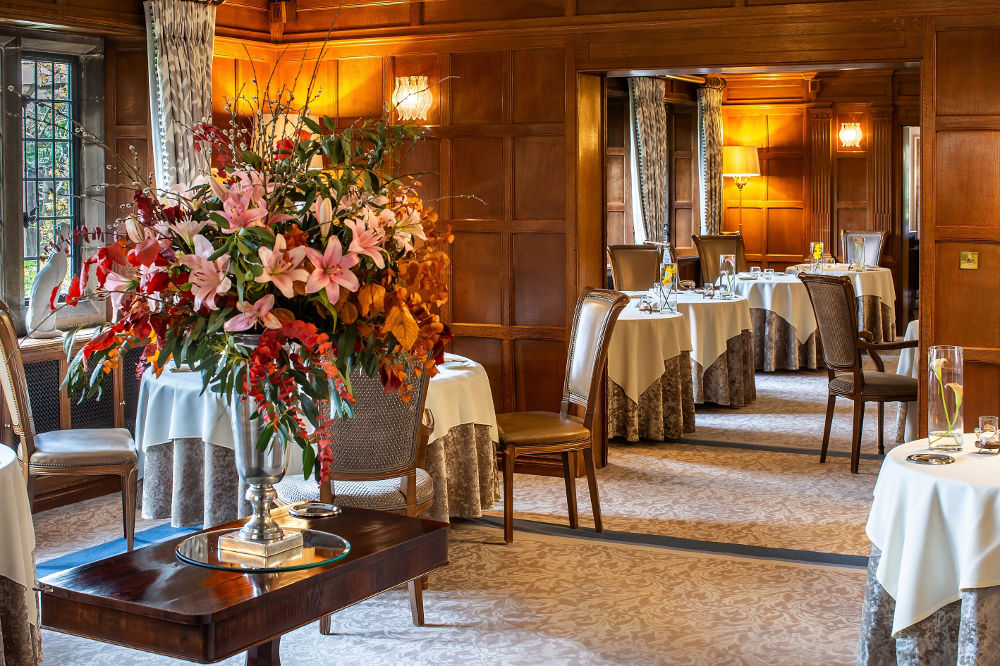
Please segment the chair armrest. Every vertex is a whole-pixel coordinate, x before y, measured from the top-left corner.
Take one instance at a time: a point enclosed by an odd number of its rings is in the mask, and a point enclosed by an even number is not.
[[[861,340],[859,340],[858,346],[867,350],[885,351],[902,349],[907,348],[915,348],[919,346],[919,340],[914,340],[885,343],[873,343]]]

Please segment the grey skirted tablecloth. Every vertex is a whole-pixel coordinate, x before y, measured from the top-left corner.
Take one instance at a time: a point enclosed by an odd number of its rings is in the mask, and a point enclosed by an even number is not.
[[[754,349],[754,361],[756,370],[771,372],[778,370],[799,370],[806,369],[813,370],[822,367],[822,349],[817,331],[814,330],[805,342],[799,342],[796,327],[774,311],[758,308],[750,308],[753,327]]]
[[[870,554],[857,658],[858,666],[879,666],[897,664],[902,666],[933,665],[987,666],[1000,663],[1000,587],[992,587],[963,590],[961,599],[944,606],[928,617],[900,631],[894,639],[892,629],[895,601],[876,579],[876,572],[881,556],[879,549],[873,546]]]
[[[873,342],[894,342],[896,337],[895,314],[893,306],[875,295],[860,295],[858,299],[858,322],[860,331],[868,331],[872,336]]]
[[[694,402],[699,404],[707,402],[725,406],[741,407],[756,399],[754,360],[754,346],[752,330],[744,330],[741,334],[730,338],[727,342],[726,352],[718,357],[706,370],[700,364],[692,360],[692,381]]]
[[[42,661],[41,635],[37,618],[31,618],[31,613],[25,601],[27,592],[26,586],[0,575],[0,649],[0,666],[24,666],[38,664]]]
[[[496,457],[496,448],[489,425],[469,423],[452,427],[446,435],[429,443],[425,468],[434,481],[434,500],[425,517],[429,519],[448,522],[450,517],[477,518],[482,516],[483,509],[491,509],[500,497]]]
[[[628,397],[624,389],[609,378],[608,383],[608,437],[622,437],[631,442],[637,442],[640,438],[657,441],[681,438],[684,434],[695,431],[695,414],[693,394],[690,351],[682,351],[678,356],[664,361],[664,374],[642,392],[637,403]]]

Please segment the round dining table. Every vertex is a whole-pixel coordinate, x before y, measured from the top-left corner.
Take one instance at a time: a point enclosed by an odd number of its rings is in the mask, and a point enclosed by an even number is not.
[[[750,309],[753,331],[755,369],[762,371],[816,369],[821,366],[819,339],[815,317],[808,293],[803,283],[793,275],[776,274],[770,277],[740,273],[734,282],[735,293],[746,298]]]
[[[652,312],[639,310],[640,299],[648,295],[644,292],[629,292],[630,301],[617,320],[608,348],[608,436],[634,442],[641,438],[656,441],[679,438],[695,429],[691,363],[692,342],[689,323],[685,315],[679,312]]]
[[[168,368],[158,378],[148,369],[143,376],[138,400],[135,437],[139,449],[142,474],[142,516],[152,519],[170,519],[173,526],[217,525],[250,513],[244,496],[246,488],[239,480],[234,459],[230,415],[225,399],[211,390],[203,391],[200,373]],[[495,457],[498,434],[490,384],[484,368],[473,360],[448,354],[437,375],[430,380],[425,406],[435,417],[427,451],[426,470],[435,481],[435,500],[425,516],[446,522],[450,516],[473,518],[482,516],[482,509],[491,508],[499,497]],[[300,451],[293,447],[285,475],[302,474]]]
[[[935,663],[966,664],[997,663],[997,620],[1000,616],[1000,454],[980,454],[974,445],[974,436],[966,433],[963,452],[946,452],[955,461],[951,464],[927,465],[908,461],[909,456],[928,452],[928,440],[922,439],[895,447],[885,457],[874,490],[874,499],[866,529],[872,544],[865,594],[858,657],[858,664],[916,664]]]
[[[22,469],[13,450],[0,444],[0,523],[3,527],[3,538],[0,542],[0,631],[0,664],[37,664],[41,662],[42,654],[39,611],[36,592],[36,575],[34,563],[34,551],[35,543],[31,509]]]
[[[867,267],[860,271],[850,269],[848,264],[838,263],[824,265],[819,273],[828,275],[849,277],[853,284],[858,302],[858,330],[870,332],[874,342],[894,342],[896,337],[895,316],[895,290],[891,271],[887,268],[877,266]],[[786,269],[786,273],[813,272],[809,264],[800,264]]]
[[[692,382],[694,403],[711,403],[726,406],[741,407],[755,400],[754,355],[751,314],[747,298],[740,296],[726,300],[716,295],[710,299],[696,291],[682,291],[677,296],[677,311],[685,315],[690,331],[692,351]]]

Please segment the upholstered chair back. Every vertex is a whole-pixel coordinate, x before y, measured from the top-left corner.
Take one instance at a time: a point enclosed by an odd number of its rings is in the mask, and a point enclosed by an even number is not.
[[[853,255],[853,240],[857,238],[864,238],[864,256],[862,262],[868,266],[878,266],[881,258],[886,232],[882,231],[859,231],[841,230],[841,258],[843,262],[851,262]]]
[[[648,289],[656,283],[658,278],[660,259],[660,252],[657,247],[644,245],[610,245],[608,249],[612,270],[612,275],[615,289],[625,291],[643,291]]]
[[[612,332],[617,319],[629,300],[627,295],[615,291],[586,288],[579,298],[575,310],[570,338],[561,411],[564,415],[568,413],[570,405],[576,405],[585,410],[584,426],[590,429],[596,405],[590,398],[598,394],[603,369]]]
[[[34,451],[34,440],[35,430],[28,397],[27,385],[12,314],[4,302],[0,301],[0,388],[12,422],[13,431],[21,440],[25,450],[21,453],[23,460],[27,460]]]
[[[372,378],[360,370],[351,372],[350,380],[356,400],[353,405],[354,417],[349,419],[335,419],[332,428],[332,474],[335,478],[354,475],[369,476],[400,476],[415,465],[419,453],[420,429],[427,388],[427,374],[412,378],[414,385],[408,402],[404,402],[399,392],[386,393],[378,376]]]
[[[861,368],[861,360],[857,342],[859,336],[857,320],[857,305],[853,284],[847,276],[834,276],[800,273],[798,277],[805,285],[812,303],[820,335],[825,365],[832,371],[855,370]]]
[[[693,235],[692,238],[698,251],[701,277],[703,284],[710,284],[715,282],[720,274],[720,257],[725,254],[733,254],[736,258],[736,270],[742,272],[748,271],[748,266],[743,239],[740,233],[727,233],[719,235]]]

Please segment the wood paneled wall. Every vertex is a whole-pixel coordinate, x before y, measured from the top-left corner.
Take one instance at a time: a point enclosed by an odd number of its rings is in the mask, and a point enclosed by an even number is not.
[[[965,428],[968,433],[977,423],[978,416],[1000,414],[1000,310],[997,306],[997,285],[1000,281],[1000,89],[995,85],[995,73],[1000,66],[1000,17],[936,19],[928,27],[923,85],[924,98],[936,101],[923,107],[922,140],[923,172],[921,258],[923,285],[921,309],[921,359],[931,344],[958,344],[965,348]],[[961,270],[958,265],[961,251],[979,251],[979,270]],[[922,402],[921,430],[926,428],[925,406]],[[926,365],[922,364],[922,383],[926,385]]]
[[[140,173],[148,174],[152,163],[152,149],[149,104],[149,95],[146,45],[144,41],[124,39],[107,41],[105,47],[105,143],[120,155],[130,155],[133,148],[138,159]],[[116,220],[123,216],[122,205],[131,203],[132,199],[125,188],[109,187],[105,193],[107,205],[106,223],[109,229],[114,228]],[[125,184],[121,176],[115,172],[108,172],[108,183]]]

